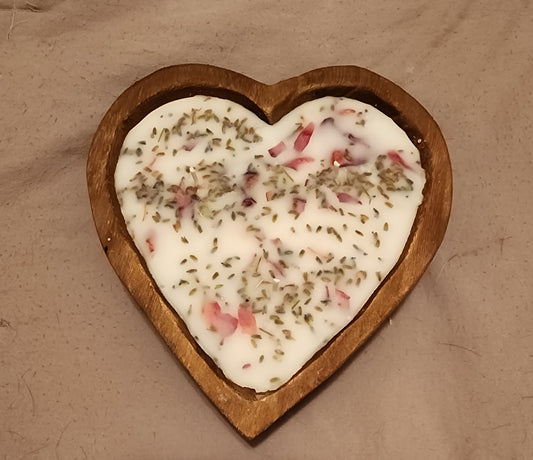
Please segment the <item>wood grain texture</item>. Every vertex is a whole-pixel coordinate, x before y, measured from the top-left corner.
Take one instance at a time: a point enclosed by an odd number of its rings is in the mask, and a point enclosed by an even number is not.
[[[236,429],[248,440],[255,438],[334,373],[379,327],[393,312],[421,277],[437,250],[444,236],[451,208],[452,192],[452,173],[446,144],[438,126],[428,112],[413,98],[395,84],[366,69],[353,66],[343,66],[318,69],[273,85],[266,85],[240,74],[216,67],[197,64],[189,64],[164,68],[135,83],[117,98],[103,118],[93,138],[87,162],[87,181],[93,216],[100,240],[110,262],[124,284],[176,356],[211,401]],[[277,390],[265,393],[257,393],[229,382],[190,335],[184,323],[159,292],[129,234],[121,214],[114,186],[114,173],[121,147],[127,132],[154,108],[173,100],[199,94],[210,95],[232,100],[246,107],[271,125],[300,104],[326,95],[350,97],[373,105],[393,119],[419,148],[426,177],[423,202],[419,208],[409,239],[398,263],[354,320],[321,350],[288,382]]]

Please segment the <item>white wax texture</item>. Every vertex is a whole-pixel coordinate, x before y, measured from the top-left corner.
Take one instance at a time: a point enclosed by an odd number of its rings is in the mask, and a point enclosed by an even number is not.
[[[268,125],[251,112],[231,101],[201,95],[166,103],[149,114],[126,136],[115,172],[115,186],[127,228],[161,292],[183,320],[198,343],[233,383],[262,392],[275,389],[287,382],[320,349],[349,324],[397,262],[406,244],[420,203],[425,180],[419,153],[406,134],[389,118],[371,106],[352,99],[327,97],[300,105],[274,125]],[[239,316],[239,308],[251,313],[244,318]]]

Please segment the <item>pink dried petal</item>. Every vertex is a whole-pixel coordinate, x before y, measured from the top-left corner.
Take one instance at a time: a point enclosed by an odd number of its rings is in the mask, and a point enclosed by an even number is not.
[[[242,369],[247,369],[251,367],[251,364],[249,363],[245,363],[244,365],[243,363]]]
[[[203,305],[202,314],[208,326],[208,327],[212,327],[214,322],[217,315],[221,313],[220,305],[216,302],[208,302]]]
[[[244,333],[251,335],[256,334],[257,330],[255,315],[244,305],[240,305],[238,311],[238,321],[241,328]]]
[[[148,236],[145,241],[147,245],[149,252],[152,253],[155,251],[154,240],[154,236],[152,235],[150,236]]]
[[[259,178],[259,174],[253,171],[249,171],[244,174],[245,181],[244,185],[244,189],[248,189],[250,188],[258,182]]]
[[[352,114],[357,112],[353,109],[347,108],[345,109],[343,109],[338,112],[342,115],[347,115]]]
[[[350,297],[345,292],[339,289],[335,289],[336,301],[337,305],[344,309],[348,309],[350,305],[350,301],[349,303]]]
[[[214,326],[218,333],[224,338],[233,334],[237,327],[238,323],[238,319],[226,313],[221,313],[216,319]]]
[[[314,125],[311,121],[298,135],[294,142],[294,149],[298,152],[303,151],[308,144],[313,133],[314,129]]]
[[[174,197],[174,201],[176,202],[178,210],[182,210],[188,206],[192,203],[192,199],[190,193],[189,195],[188,191],[180,187],[178,187],[175,193]]]
[[[297,215],[301,214],[305,209],[305,207],[307,202],[304,198],[295,197],[294,199],[293,197],[292,209]]]
[[[197,143],[198,142],[190,142],[182,146],[183,149],[188,152],[193,150]]]
[[[215,331],[223,338],[230,336],[236,330],[238,323],[238,319],[227,313],[222,313],[218,302],[207,302],[202,309],[202,313],[209,328]]]
[[[361,202],[357,197],[344,192],[340,192],[336,194],[336,195],[340,203],[354,203],[361,204]]]
[[[284,166],[294,170],[298,170],[303,164],[309,163],[314,161],[312,158],[308,157],[298,157],[288,162],[284,163]]]
[[[412,169],[404,160],[397,151],[388,151],[387,155],[393,162],[400,165],[404,168],[408,169]]]
[[[274,158],[281,154],[285,149],[286,147],[285,143],[282,141],[280,141],[277,145],[269,149],[268,150],[269,154]]]
[[[284,275],[285,277],[285,272],[283,266],[278,262],[274,262],[270,261],[270,264],[276,273],[277,274],[283,277]]]
[[[265,194],[266,198],[267,201],[271,201],[273,198],[274,194],[275,193],[271,191],[267,191]]]

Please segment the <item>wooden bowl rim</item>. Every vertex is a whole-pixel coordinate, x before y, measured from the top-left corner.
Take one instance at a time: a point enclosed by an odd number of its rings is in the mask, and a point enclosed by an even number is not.
[[[118,97],[104,116],[93,138],[87,161],[87,182],[93,217],[101,243],[109,260],[119,277],[174,353],[206,395],[235,428],[249,441],[257,436],[338,370],[393,312],[420,278],[443,240],[451,209],[452,191],[452,173],[447,147],[437,123],[415,99],[394,83],[366,69],[355,66],[324,67],[271,85],[264,84],[234,71],[203,64],[184,64],[163,68],[136,82]],[[271,124],[304,102],[328,95],[349,97],[371,104],[393,119],[419,148],[426,175],[423,202],[420,206],[407,244],[398,263],[354,320],[339,333],[302,368],[291,380],[277,390],[262,394],[240,387],[227,380],[213,362],[194,341],[182,320],[159,292],[128,232],[121,214],[114,186],[114,171],[125,136],[142,118],[157,107],[173,100],[199,94],[225,98],[241,104]]]

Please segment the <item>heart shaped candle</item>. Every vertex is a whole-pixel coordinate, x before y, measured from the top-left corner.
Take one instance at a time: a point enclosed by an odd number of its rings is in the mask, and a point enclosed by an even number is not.
[[[329,376],[372,334],[418,280],[441,242],[449,214],[451,198],[451,175],[447,151],[440,132],[430,116],[398,87],[372,73],[355,67],[321,69],[269,87],[232,72],[207,66],[190,65],[167,68],[144,79],[125,92],[108,111],[93,140],[88,165],[89,189],[96,225],[111,264],[167,342],[210,399],[243,435],[252,439]]]
[[[308,360],[352,320],[399,259],[411,231],[426,179],[417,149],[393,121],[371,106],[346,98],[325,97],[302,104],[273,125],[267,125],[254,114],[234,102],[202,95],[170,102],[150,113],[126,137],[115,172],[116,190],[127,227],[159,290],[183,319],[194,338],[231,381],[259,392],[274,390],[289,380]]]

